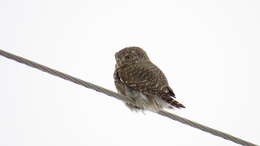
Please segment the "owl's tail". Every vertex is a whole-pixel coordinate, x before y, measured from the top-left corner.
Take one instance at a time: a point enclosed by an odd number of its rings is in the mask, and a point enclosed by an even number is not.
[[[185,106],[177,101],[173,99],[173,100],[170,101],[170,105],[171,105],[177,108],[185,108]]]
[[[169,104],[174,107],[179,108],[185,108],[185,106],[176,100],[169,96],[162,98]]]

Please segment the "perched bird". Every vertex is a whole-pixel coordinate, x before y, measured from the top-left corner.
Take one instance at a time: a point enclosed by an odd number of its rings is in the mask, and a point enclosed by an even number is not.
[[[144,50],[138,47],[128,47],[121,50],[115,54],[116,64],[114,75],[114,79],[115,85],[119,93],[120,94],[131,97],[135,102],[135,104],[129,103],[125,103],[130,109],[135,111],[144,110],[149,110],[157,112],[164,108],[184,108],[186,107],[174,99],[175,95],[162,71],[155,65],[151,62]]]

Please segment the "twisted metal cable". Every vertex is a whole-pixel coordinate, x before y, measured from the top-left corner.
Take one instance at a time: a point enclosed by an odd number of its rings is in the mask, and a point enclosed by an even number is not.
[[[97,91],[125,102],[129,102],[134,103],[134,101],[129,97],[118,94],[112,91],[96,85],[92,83],[88,82],[82,80],[67,74],[61,72],[56,70],[40,64],[29,60],[25,58],[12,54],[0,49],[0,55],[10,59],[29,66],[40,70],[61,78],[83,86],[87,88],[92,89]],[[158,114],[160,115],[182,123],[201,130],[206,132],[233,142],[241,145],[248,146],[257,146],[257,145],[239,138],[209,127],[203,125],[185,118],[179,116],[172,113],[170,113],[166,111],[159,111]]]

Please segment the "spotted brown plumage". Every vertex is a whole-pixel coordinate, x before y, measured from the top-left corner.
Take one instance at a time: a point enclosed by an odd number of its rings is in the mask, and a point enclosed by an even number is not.
[[[135,110],[141,109],[145,110],[145,109],[149,110],[158,111],[164,108],[174,108],[172,107],[181,108],[185,108],[182,104],[175,100],[175,95],[173,91],[170,87],[166,78],[162,71],[155,65],[150,61],[147,55],[141,48],[137,47],[127,47],[118,52],[115,56],[117,61],[116,68],[114,74],[114,78],[116,87],[119,93],[128,96],[132,97],[136,102],[135,106],[127,102],[127,105],[130,109]]]

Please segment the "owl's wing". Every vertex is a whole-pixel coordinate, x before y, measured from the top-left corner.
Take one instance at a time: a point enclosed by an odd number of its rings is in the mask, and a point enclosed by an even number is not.
[[[128,87],[143,93],[144,94],[149,95],[166,96],[170,96],[175,97],[175,95],[173,91],[169,86],[166,78],[162,71],[156,66],[154,64],[150,63],[145,63],[141,64],[134,64],[122,67],[118,69],[118,79]]]
[[[166,78],[162,71],[156,66],[154,64],[145,62],[147,63],[139,64],[134,64],[121,67],[117,69],[116,70],[115,75],[117,76],[118,82],[119,83],[123,84],[129,88],[131,88],[138,91],[142,93],[148,97],[153,97],[154,95],[159,97],[163,100],[170,104],[172,106],[179,108],[184,107],[182,108],[186,107],[180,103],[172,98],[172,97],[176,97],[173,91],[169,86]],[[116,88],[121,88],[118,84]]]

